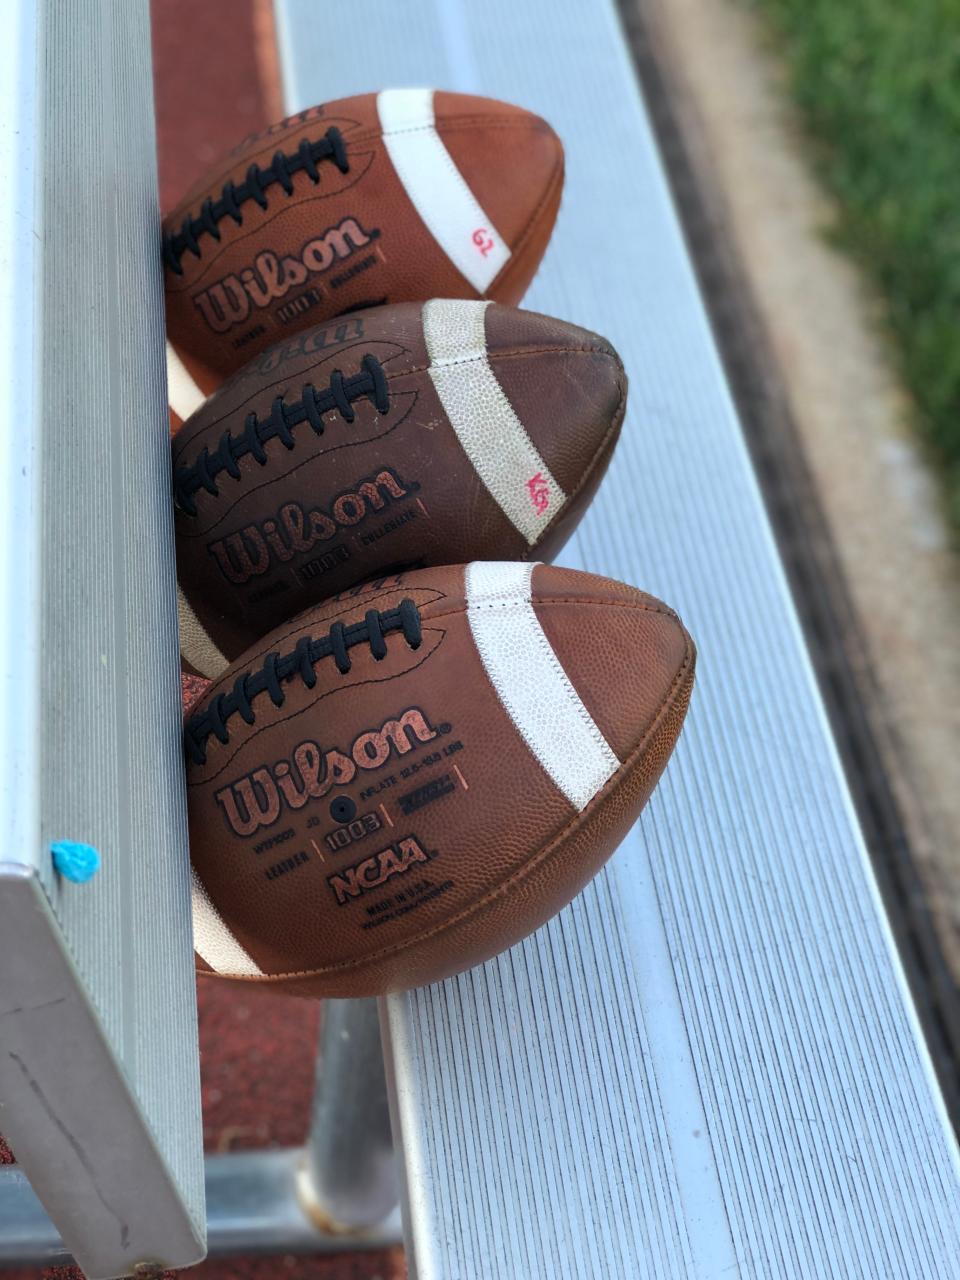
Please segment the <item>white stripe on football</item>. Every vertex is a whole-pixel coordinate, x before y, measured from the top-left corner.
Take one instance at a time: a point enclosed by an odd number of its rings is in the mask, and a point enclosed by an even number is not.
[[[377,104],[384,142],[392,162],[413,206],[445,253],[478,293],[484,293],[509,260],[510,250],[494,226],[493,219],[481,207],[436,131],[433,105],[434,91],[427,89],[397,89],[383,91],[378,95]]]

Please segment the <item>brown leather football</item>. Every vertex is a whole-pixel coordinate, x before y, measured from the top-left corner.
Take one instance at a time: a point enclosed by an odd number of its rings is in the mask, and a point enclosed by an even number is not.
[[[605,470],[625,412],[626,378],[617,354],[602,337],[557,320],[485,301],[435,300],[374,309],[299,334],[250,363],[191,417],[173,440],[175,513],[183,658],[193,670],[212,677],[268,631],[301,610],[374,575],[407,568],[484,559],[552,558],[575,525]]]
[[[371,995],[428,983],[483,961],[527,935],[570,901],[615,849],[643,808],[678,738],[693,683],[696,650],[674,612],[641,591],[600,577],[539,564],[481,562],[417,571],[356,589],[309,611],[263,640],[213,685],[185,728],[195,943],[199,969],[314,997]]]
[[[165,219],[163,245],[168,333],[175,346],[221,375],[234,371],[261,350],[304,327],[362,307],[439,296],[520,301],[544,253],[555,220],[563,183],[563,151],[559,139],[542,119],[517,107],[480,97],[429,90],[398,89],[349,98],[302,112],[243,142]]]

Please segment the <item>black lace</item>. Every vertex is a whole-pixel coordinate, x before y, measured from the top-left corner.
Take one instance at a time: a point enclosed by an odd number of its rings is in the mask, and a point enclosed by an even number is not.
[[[238,460],[249,454],[263,467],[268,461],[264,446],[270,440],[278,438],[289,451],[296,446],[291,429],[307,421],[317,436],[324,434],[323,414],[335,409],[347,423],[352,423],[356,417],[352,402],[367,397],[381,414],[389,412],[390,403],[387,380],[381,362],[367,354],[362,360],[360,373],[346,378],[338,369],[331,374],[329,387],[319,393],[311,383],[301,387],[301,399],[287,403],[281,395],[274,399],[269,415],[261,419],[253,411],[247,415],[242,432],[234,437],[227,429],[213,453],[205,447],[194,463],[177,467],[174,479],[174,498],[180,509],[190,516],[198,515],[194,496],[201,488],[214,497],[220,494],[215,478],[225,471],[234,481],[240,478]]]
[[[169,269],[180,276],[183,272],[181,260],[187,250],[199,259],[202,253],[197,237],[206,233],[219,242],[221,238],[218,223],[225,217],[230,216],[238,226],[243,224],[243,217],[240,207],[245,201],[252,200],[262,209],[269,207],[265,193],[272,185],[279,185],[288,197],[293,191],[292,175],[301,171],[306,173],[315,185],[320,181],[318,163],[331,160],[343,174],[349,173],[349,163],[342,135],[337,128],[331,126],[317,142],[304,137],[295,153],[276,152],[269,166],[262,168],[255,163],[249,167],[244,181],[238,185],[231,181],[225,182],[219,200],[205,199],[198,217],[186,216],[178,232],[165,235],[163,241],[163,257]]]
[[[251,702],[258,695],[267,691],[275,707],[283,706],[285,696],[281,685],[299,677],[309,689],[316,685],[315,664],[322,659],[333,656],[339,672],[346,675],[351,669],[349,648],[368,642],[374,659],[381,662],[387,655],[386,635],[400,631],[412,650],[419,649],[422,636],[420,613],[412,600],[404,598],[396,608],[384,611],[368,610],[362,621],[345,626],[339,622],[333,623],[327,635],[319,638],[303,637],[292,652],[282,655],[275,652],[268,655],[259,670],[241,674],[229,693],[217,695],[205,710],[189,718],[185,727],[185,749],[192,762],[202,766],[206,759],[206,743],[212,735],[222,744],[230,742],[226,722],[232,715],[239,715],[247,725],[255,724],[255,714]]]

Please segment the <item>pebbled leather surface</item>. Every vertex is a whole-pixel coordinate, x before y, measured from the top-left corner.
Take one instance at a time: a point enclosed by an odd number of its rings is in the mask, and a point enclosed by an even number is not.
[[[265,211],[249,200],[242,205],[242,226],[227,217],[218,224],[220,240],[201,235],[199,259],[189,252],[182,256],[182,276],[165,267],[167,328],[177,349],[223,377],[284,336],[359,307],[429,297],[478,297],[477,293],[451,263],[412,206],[383,146],[374,93],[312,108],[242,143],[163,220],[164,233],[178,231],[186,215],[198,216],[204,197],[219,198],[226,179],[241,183],[251,163],[267,167],[276,152],[293,153],[304,137],[316,141],[333,125],[343,134],[350,167],[344,174],[330,161],[321,161],[317,185],[304,173],[293,174],[293,195],[274,185],[268,191]],[[563,181],[563,151],[559,140],[543,119],[521,109],[487,99],[439,92],[434,95],[435,128],[463,177],[510,248],[511,256],[485,295],[512,304],[521,299],[546,248],[558,210]],[[325,270],[311,270],[305,279],[257,260],[263,252],[302,263],[305,246],[336,228],[345,252]],[[227,284],[247,314],[220,333],[203,315],[216,308],[211,291]],[[273,279],[275,296],[258,306],[242,282]],[[343,242],[345,221],[356,224]]]
[[[660,709],[660,690],[648,675],[652,671],[680,669],[687,657],[687,637],[681,630],[668,624],[673,612],[652,597],[642,612],[625,608],[613,593],[606,590],[556,603],[552,601],[535,605],[536,616],[555,653],[560,654],[565,672],[587,706],[596,725],[620,760],[626,757],[648,731]],[[629,717],[623,714],[624,704],[632,708]]]
[[[266,442],[266,466],[249,456],[239,459],[239,480],[221,472],[217,496],[198,490],[195,517],[178,508],[175,519],[179,580],[192,609],[220,651],[232,658],[286,618],[371,576],[404,567],[494,559],[550,558],[572,531],[609,460],[625,411],[626,378],[618,356],[603,338],[563,322],[498,304],[485,308],[490,365],[567,499],[561,507],[539,513],[543,531],[531,547],[490,496],[448,421],[430,377],[419,302],[361,312],[304,332],[260,355],[226,383],[184,425],[172,442],[173,469],[194,464],[204,447],[215,450],[225,430],[239,435],[249,412],[267,416],[276,396],[298,401],[305,382],[323,390],[337,369],[347,377],[360,372],[365,355],[381,361],[389,387],[390,408],[384,415],[366,398],[353,402],[353,423],[334,410],[326,414],[320,437],[305,422],[293,429],[295,444],[289,451],[279,439]],[[272,523],[284,540],[271,544],[265,528]],[[497,440],[490,438],[490,458],[497,457]]]
[[[251,726],[236,715],[228,721],[228,743],[209,740],[205,764],[187,763],[191,860],[208,894],[242,946],[271,978],[245,979],[316,997],[374,994],[430,982],[480,962],[528,934],[564,905],[595,873],[635,821],[662,771],[679,734],[693,682],[695,654],[692,642],[671,610],[639,591],[571,570],[536,565],[532,580],[534,609],[559,640],[557,655],[591,713],[627,752],[608,783],[580,814],[556,788],[518,734],[486,677],[467,620],[463,567],[429,569],[364,587],[325,603],[267,638],[211,687],[199,710],[272,651],[289,652],[301,635],[324,636],[335,619],[349,623],[412,598],[422,616],[422,644],[414,651],[400,633],[387,636],[387,655],[378,663],[365,643],[350,648],[351,670],[341,676],[332,658],[319,660],[313,690],[296,678],[284,686],[285,702],[277,709],[265,693],[254,698]],[[301,780],[290,763],[302,743],[314,743],[313,759],[341,751],[337,786],[321,769],[312,796],[293,790],[295,806],[280,800],[280,779]],[[244,779],[254,779],[266,821],[242,834],[231,828],[228,797],[242,795]],[[629,679],[624,681],[618,660],[625,642],[637,657]],[[604,637],[615,618],[617,638],[609,655]],[[570,637],[585,656],[574,663],[566,650]],[[407,731],[385,726],[406,716]]]

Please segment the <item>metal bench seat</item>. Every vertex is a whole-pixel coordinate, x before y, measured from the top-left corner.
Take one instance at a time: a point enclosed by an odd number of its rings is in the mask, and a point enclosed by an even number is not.
[[[619,347],[631,381],[627,421],[610,473],[563,561],[648,588],[678,608],[699,646],[698,684],[678,751],[644,817],[603,874],[555,921],[501,958],[449,982],[387,1000],[383,1015],[405,1185],[409,1256],[419,1277],[797,1277],[960,1276],[960,1182],[957,1152],[909,999],[612,0],[412,0],[330,0],[320,17],[309,0],[282,0],[276,5],[289,110],[383,85],[429,85],[513,100],[549,118],[567,148],[567,184],[554,240],[524,305],[595,328]]]
[[[642,820],[603,873],[545,929],[493,961],[450,981],[382,1001],[380,1013],[410,1275],[447,1280],[742,1276],[755,1280],[960,1276],[960,1162],[877,891],[612,0],[275,0],[288,108],[390,85],[432,85],[512,99],[549,117],[567,145],[568,183],[554,241],[526,304],[601,331],[619,346],[631,379],[630,410],[612,469],[564,562],[639,584],[677,607],[700,646],[698,684],[680,747]],[[179,731],[156,209],[146,4],[125,0],[17,0],[0,54],[0,155],[15,197],[0,206],[0,533],[0,763],[7,835],[0,859],[0,1124],[22,1166],[0,1172],[0,1262],[79,1260],[95,1280],[153,1261],[185,1266],[202,1255],[205,1220],[211,1252],[322,1247],[294,1198],[302,1152],[208,1158],[205,1218]],[[60,883],[49,868],[50,840],[89,839],[105,854],[102,876],[84,887]],[[322,1105],[314,1118],[331,1169],[350,1145]],[[376,1029],[368,1015],[362,1040],[375,1091]],[[355,1242],[396,1239],[395,1216]]]

